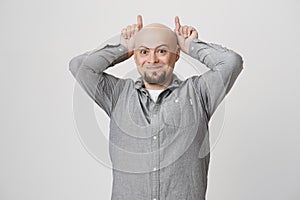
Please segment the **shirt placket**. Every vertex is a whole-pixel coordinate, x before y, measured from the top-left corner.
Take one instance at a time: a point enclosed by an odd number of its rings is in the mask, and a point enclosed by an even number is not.
[[[160,177],[159,173],[160,173],[159,167],[160,169],[159,156],[159,130],[160,124],[159,105],[155,103],[152,102],[154,106],[153,107],[150,114],[151,116],[151,121],[152,133],[151,143],[152,159],[152,172],[150,173],[151,181],[151,200],[159,200],[159,198]]]

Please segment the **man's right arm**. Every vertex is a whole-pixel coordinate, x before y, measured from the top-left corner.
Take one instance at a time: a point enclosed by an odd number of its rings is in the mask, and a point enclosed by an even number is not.
[[[122,89],[121,79],[107,73],[103,71],[127,59],[128,57],[128,53],[127,48],[120,44],[116,45],[107,45],[103,48],[92,51],[87,52],[71,59],[69,63],[69,69],[74,77],[81,86],[92,99],[110,116],[112,110],[113,102],[117,99],[118,95]]]
[[[108,45],[98,50],[91,51],[75,57],[69,62],[69,68],[71,72],[81,86],[96,103],[110,116],[116,101],[117,101],[118,97],[121,92],[124,85],[124,80],[104,72],[104,70],[131,57],[133,55],[134,43],[134,37],[137,32],[143,27],[142,16],[138,14],[137,19],[137,24],[128,25],[128,26],[122,29],[121,34],[120,40],[120,44],[116,45]]]

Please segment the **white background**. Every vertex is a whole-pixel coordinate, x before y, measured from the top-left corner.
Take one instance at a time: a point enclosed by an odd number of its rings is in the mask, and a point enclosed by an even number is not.
[[[226,99],[226,108],[225,121],[222,131],[222,136],[212,152],[211,158],[207,196],[207,200],[283,200],[296,200],[300,198],[300,170],[299,102],[299,84],[296,80],[299,76],[299,47],[300,43],[299,10],[299,2],[295,0],[240,1],[242,0],[210,1],[164,1],[158,0],[144,1],[54,0],[50,1],[36,0],[19,1],[13,0],[0,0],[0,58],[1,62],[0,85],[1,96],[0,157],[0,200],[63,200],[67,199],[80,200],[110,199],[112,178],[110,169],[97,162],[83,147],[77,135],[73,117],[72,102],[75,81],[68,69],[68,64],[71,58],[96,47],[119,32],[126,25],[136,23],[136,14],[143,14],[144,24],[155,22],[164,23],[174,29],[174,16],[179,15],[182,24],[196,26],[200,38],[206,41],[220,44],[237,52],[244,58],[244,69]]]

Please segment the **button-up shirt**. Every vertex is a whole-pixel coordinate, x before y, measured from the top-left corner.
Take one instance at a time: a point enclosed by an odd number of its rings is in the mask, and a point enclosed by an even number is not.
[[[205,200],[209,163],[210,158],[209,131],[208,124],[210,119],[217,107],[232,87],[243,68],[243,61],[240,55],[220,45],[205,42],[195,38],[190,44],[189,55],[193,58],[206,65],[210,70],[202,74],[192,76],[182,81],[173,73],[171,84],[160,93],[155,103],[152,99],[141,77],[134,81],[129,78],[119,78],[103,71],[127,59],[127,49],[120,44],[113,45],[109,44],[102,48],[87,52],[72,59],[69,64],[69,68],[75,78],[87,93],[110,117],[109,150],[113,168],[112,200]]]

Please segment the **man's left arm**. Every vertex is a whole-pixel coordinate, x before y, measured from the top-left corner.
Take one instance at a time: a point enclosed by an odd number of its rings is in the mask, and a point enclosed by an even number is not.
[[[183,52],[198,60],[209,68],[210,70],[203,74],[191,77],[195,88],[198,93],[203,104],[203,106],[207,114],[209,120],[217,107],[232,87],[235,81],[243,68],[243,61],[241,56],[235,52],[224,47],[220,45],[211,43],[207,43],[198,39],[198,32],[194,27],[185,25],[183,27],[180,23],[179,17],[177,15],[175,18],[175,32],[177,36],[178,45]]]
[[[193,76],[191,77],[197,92],[198,92],[205,105],[204,105],[207,112],[209,118],[210,118],[220,103],[228,93],[232,87],[238,76],[241,72],[243,68],[243,61],[241,56],[232,50],[228,49],[217,44],[209,43],[202,41],[198,39],[194,39],[190,42],[189,51],[189,55],[207,66],[210,70],[203,74],[199,76]]]

